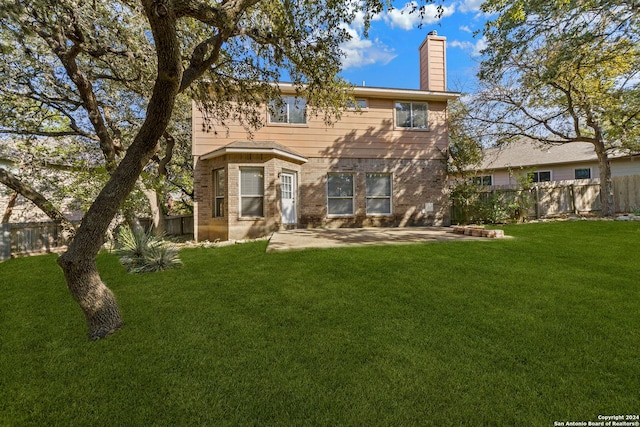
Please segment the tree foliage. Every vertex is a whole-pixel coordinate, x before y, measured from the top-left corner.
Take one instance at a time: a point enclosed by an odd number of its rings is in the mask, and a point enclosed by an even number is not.
[[[457,176],[466,178],[482,161],[483,155],[480,140],[482,132],[482,128],[473,128],[473,121],[469,120],[471,112],[468,105],[462,100],[459,99],[448,103],[448,138],[449,142],[448,151],[448,173],[453,176]]]
[[[8,158],[19,164],[24,172],[18,177],[26,184],[38,188],[49,197],[51,202],[59,206],[61,195],[73,194],[85,211],[122,157],[145,116],[144,111],[153,83],[155,71],[154,47],[149,42],[148,27],[138,5],[124,3],[86,2],[16,2],[2,1],[0,9],[7,18],[0,23],[0,49],[5,60],[0,66],[0,91],[3,101],[0,107],[0,130]],[[180,141],[179,152],[189,151],[189,138],[176,120],[161,143],[169,138]],[[51,165],[64,167],[76,173],[63,180],[51,173]],[[139,196],[126,205],[127,210],[138,204]],[[188,183],[182,187],[189,192]]]
[[[101,338],[121,327],[122,318],[114,296],[100,279],[95,260],[110,222],[157,154],[157,169],[162,170],[161,142],[173,140],[171,126],[176,104],[183,97],[194,99],[210,119],[223,124],[236,119],[252,128],[260,125],[259,105],[279,96],[276,83],[283,78],[292,82],[299,95],[308,99],[309,111],[329,123],[339,117],[348,97],[349,84],[337,77],[343,55],[340,45],[351,38],[345,26],[357,19],[367,28],[373,16],[390,5],[386,1],[364,0],[334,1],[225,0],[218,2],[199,0],[117,0],[106,2],[71,0],[0,0],[0,49],[5,60],[0,71],[0,89],[3,99],[0,109],[0,133],[55,137],[72,136],[80,139],[101,152],[109,176],[87,211],[72,243],[59,260],[69,288],[85,313],[91,339]]]
[[[487,24],[484,32],[488,44],[479,74],[483,88],[475,97],[473,110],[476,121],[487,124],[490,130],[484,135],[499,143],[516,141],[523,136],[545,143],[552,144],[581,141],[592,143],[599,160],[602,187],[603,215],[613,215],[613,200],[609,155],[613,149],[639,150],[640,145],[640,30],[637,6],[631,2],[599,0],[586,2],[564,1],[515,1],[490,0],[483,5],[485,12],[498,13],[497,18]]]

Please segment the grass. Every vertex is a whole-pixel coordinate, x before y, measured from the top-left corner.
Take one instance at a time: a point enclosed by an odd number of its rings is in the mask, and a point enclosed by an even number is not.
[[[114,290],[124,313],[127,327],[104,341],[87,342],[83,316],[66,289],[54,256],[17,259],[0,264],[0,425],[72,426],[235,425],[385,425],[551,426],[556,421],[596,421],[599,414],[637,414],[640,383],[640,265],[638,255],[640,223],[569,222],[504,227],[514,239],[484,242],[458,242],[265,254],[265,242],[213,249],[182,250],[183,269],[144,275],[127,275],[114,256],[104,253],[98,260],[103,279]]]

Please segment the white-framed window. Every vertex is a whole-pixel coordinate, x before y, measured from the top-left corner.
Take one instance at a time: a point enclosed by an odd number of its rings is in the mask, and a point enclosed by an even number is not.
[[[360,98],[353,100],[349,100],[347,103],[347,109],[353,110],[358,109],[359,109],[363,110],[368,108],[368,101],[365,99],[358,99]]]
[[[242,167],[240,171],[240,217],[264,217],[264,169],[253,167]]]
[[[224,168],[222,168],[213,170],[213,187],[214,193],[213,198],[214,202],[213,211],[213,217],[224,217],[224,205],[226,193],[225,189],[226,187],[226,173]]]
[[[293,96],[284,96],[277,100],[273,100],[269,105],[269,122],[273,124],[306,124],[306,100],[302,98],[298,98]]]
[[[591,168],[577,168],[575,169],[574,170],[574,179],[591,179]]]
[[[395,111],[396,127],[402,128],[419,129],[428,129],[428,104],[425,102],[398,102],[395,103]]]
[[[387,173],[366,173],[366,211],[367,215],[390,215],[392,212],[391,193],[392,195],[392,175]]]
[[[327,176],[327,213],[331,216],[354,216],[354,173],[329,173]]]
[[[480,176],[476,176],[472,178],[472,182],[476,185],[483,186],[489,186],[493,185],[492,180],[492,175],[484,175]]]
[[[539,182],[550,182],[551,180],[551,171],[537,171],[529,173],[529,176],[532,182],[536,183]]]

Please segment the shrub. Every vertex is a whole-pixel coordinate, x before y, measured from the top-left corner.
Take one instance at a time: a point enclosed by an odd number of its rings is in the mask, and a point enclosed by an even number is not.
[[[119,257],[122,264],[128,272],[137,273],[159,271],[175,268],[183,265],[178,256],[178,249],[165,241],[160,237],[154,235],[150,232],[146,232],[142,230],[136,231],[131,230],[128,226],[122,226],[118,234],[118,248],[116,252]]]

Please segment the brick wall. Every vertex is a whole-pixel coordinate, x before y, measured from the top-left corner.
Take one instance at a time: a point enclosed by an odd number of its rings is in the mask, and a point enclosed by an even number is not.
[[[194,179],[195,201],[194,218],[195,236],[196,240],[232,240],[261,237],[281,227],[281,218],[279,174],[284,170],[300,174],[300,165],[269,155],[251,154],[228,154],[211,160],[197,160],[194,169]],[[242,218],[239,211],[240,203],[240,170],[244,167],[259,167],[264,169],[264,218]],[[224,168],[226,173],[226,197],[223,210],[224,216],[220,218],[213,218],[213,171],[220,168]]]
[[[302,168],[302,175],[300,189],[300,201],[299,224],[303,227],[317,227],[321,226],[338,227],[396,226],[431,225],[448,225],[448,198],[444,192],[445,170],[443,160],[361,159],[334,159],[312,158]],[[327,176],[328,172],[345,172],[354,174],[355,187],[354,198],[354,217],[327,217]],[[368,172],[392,173],[392,215],[384,216],[367,216],[365,209],[365,179]],[[427,204],[433,204],[433,209],[429,210]]]
[[[194,220],[197,240],[221,240],[255,238],[282,228],[280,197],[280,174],[283,170],[297,173],[298,179],[298,227],[347,227],[448,225],[448,199],[444,192],[445,169],[441,159],[427,160],[379,159],[341,159],[311,158],[306,164],[298,165],[276,157],[263,155],[235,154],[204,161],[197,161],[194,170],[196,185]],[[239,186],[240,171],[242,167],[264,167],[264,218],[241,218],[239,210],[240,203]],[[328,217],[327,212],[327,176],[328,172],[340,172],[353,173],[355,185],[354,200],[354,215],[349,217]],[[368,172],[388,173],[392,175],[392,215],[368,216],[365,209],[365,179]],[[226,195],[223,218],[213,218],[213,169],[225,168],[227,180]]]

